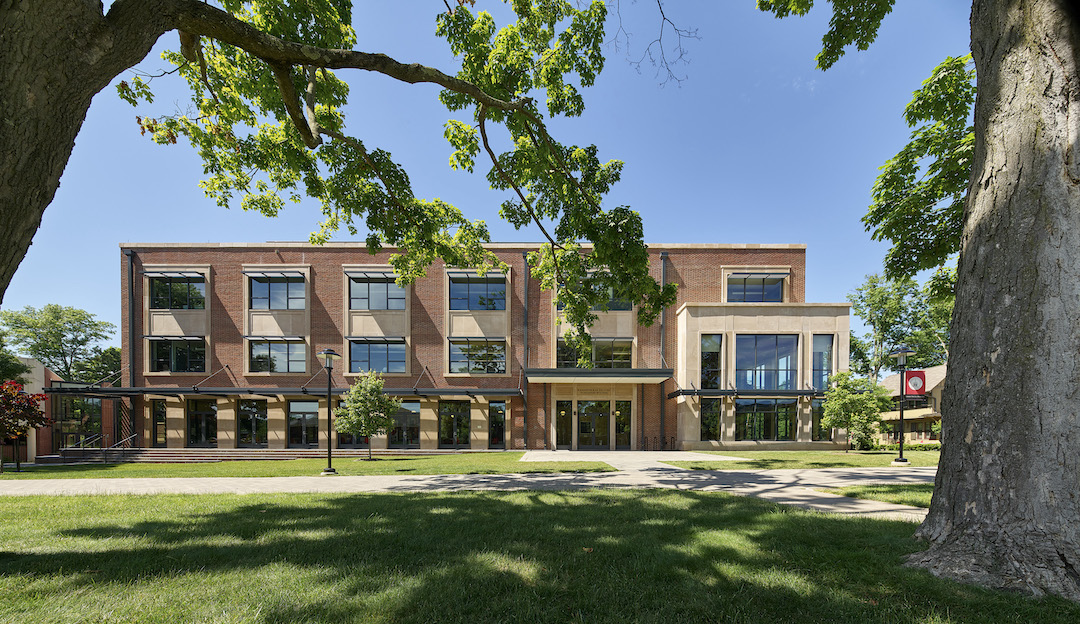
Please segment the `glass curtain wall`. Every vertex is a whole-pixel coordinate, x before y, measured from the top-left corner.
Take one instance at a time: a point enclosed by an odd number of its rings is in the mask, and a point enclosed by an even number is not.
[[[797,399],[736,399],[736,427],[735,440],[790,441],[795,439],[797,424]]]

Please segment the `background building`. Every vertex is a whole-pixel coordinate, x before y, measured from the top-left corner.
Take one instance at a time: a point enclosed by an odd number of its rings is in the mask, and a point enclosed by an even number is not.
[[[387,390],[405,401],[390,434],[369,441],[374,448],[485,449],[834,448],[846,441],[815,426],[818,403],[830,373],[848,368],[849,304],[805,304],[805,245],[655,245],[649,247],[655,279],[679,284],[678,301],[651,327],[641,327],[631,306],[614,299],[592,328],[594,368],[575,369],[576,356],[560,343],[564,330],[552,299],[526,271],[525,256],[536,244],[490,244],[509,271],[482,275],[436,263],[410,287],[398,287],[388,263],[392,248],[373,255],[361,244],[268,243],[264,244],[122,244],[124,388],[101,390],[98,396],[125,396],[131,400],[130,429],[146,447],[324,448],[326,444],[325,372],[315,353],[328,347],[345,356],[333,370],[334,394],[340,394],[363,370],[379,370],[385,377]],[[369,442],[335,434],[334,447],[365,447]]]
[[[905,443],[930,443],[939,441],[939,435],[933,431],[933,426],[941,420],[940,408],[947,368],[947,364],[924,369],[926,380],[926,394],[919,396],[909,395],[904,406],[904,426]],[[898,442],[900,391],[900,374],[894,374],[884,378],[880,384],[888,390],[893,399],[894,405],[893,410],[882,414],[883,425],[879,440],[884,444]]]

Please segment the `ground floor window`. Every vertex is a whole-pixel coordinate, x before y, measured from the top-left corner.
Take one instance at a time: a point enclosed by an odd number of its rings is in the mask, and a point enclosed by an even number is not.
[[[167,419],[166,402],[163,400],[150,400],[150,406],[152,429],[151,434],[153,447],[162,448],[167,446]]]
[[[187,447],[217,447],[217,425],[216,400],[210,399],[188,399],[187,404]]]
[[[48,401],[53,404],[52,415],[54,423],[54,451],[82,444],[87,447],[102,447],[102,408],[101,399],[70,396]]]
[[[240,399],[237,405],[237,443],[239,447],[258,448],[267,446],[268,434],[267,400],[258,400]]]
[[[615,442],[616,449],[629,449],[631,445],[631,418],[632,410],[630,401],[615,401],[614,419],[615,431]]]
[[[701,400],[700,435],[700,441],[721,441],[722,398],[707,398]]]
[[[797,423],[797,407],[795,399],[736,399],[736,423],[735,440],[768,440],[787,441],[794,440]]]
[[[394,414],[393,423],[388,434],[388,447],[393,448],[419,448],[420,444],[420,403],[416,401],[404,401],[397,413]]]
[[[506,416],[506,404],[503,400],[489,403],[489,448],[506,448],[505,434]]]
[[[288,401],[288,443],[290,448],[318,447],[318,421],[319,401]]]
[[[439,422],[439,448],[468,448],[470,444],[470,417],[471,407],[469,401],[440,401],[438,418]]]
[[[556,401],[556,447],[568,449],[572,447],[573,416],[573,401],[561,400],[563,401]]]
[[[832,430],[822,426],[822,420],[824,416],[824,400],[820,399],[813,399],[811,402],[812,428],[812,441],[832,441]]]

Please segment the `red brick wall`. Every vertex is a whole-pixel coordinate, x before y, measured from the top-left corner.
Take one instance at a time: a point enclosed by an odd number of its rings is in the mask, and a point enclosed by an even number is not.
[[[122,362],[128,367],[128,341],[135,335],[135,386],[160,387],[190,387],[212,373],[216,375],[200,385],[207,387],[300,387],[321,367],[313,360],[308,374],[245,377],[243,328],[246,309],[243,264],[308,265],[310,269],[309,291],[312,353],[328,347],[341,350],[345,319],[342,264],[388,264],[390,250],[371,256],[361,247],[274,246],[269,244],[247,246],[133,247],[135,263],[134,330],[129,332],[127,258],[121,254]],[[525,364],[523,287],[526,277],[522,253],[536,247],[496,248],[496,254],[511,267],[512,279],[506,302],[511,310],[511,348],[506,355],[510,377],[443,377],[446,343],[443,263],[437,262],[412,287],[410,377],[387,377],[386,387],[487,388],[517,388],[521,382],[521,368],[551,368],[553,313],[550,293],[540,291],[538,280],[528,277],[529,361]],[[207,354],[206,375],[143,376],[143,264],[212,265],[209,292],[211,347]],[[660,357],[660,321],[647,328],[639,328],[636,366],[646,368],[676,368],[676,312],[682,303],[722,301],[721,269],[725,266],[791,266],[790,301],[803,302],[805,289],[805,250],[801,248],[674,247],[650,247],[653,277],[661,278],[660,251],[668,251],[667,281],[680,284],[677,303],[665,312],[665,366]],[[662,397],[674,388],[671,380],[663,386],[646,386],[644,403],[645,435],[652,441],[661,439],[661,404],[664,412],[664,438],[676,437],[676,402]],[[547,427],[543,384],[528,384],[527,448],[544,448]],[[510,448],[521,448],[524,444],[525,408],[520,398],[508,402]],[[347,355],[334,371],[334,385],[346,386]],[[143,431],[141,400],[132,401],[136,430]],[[430,373],[418,381],[426,366]]]

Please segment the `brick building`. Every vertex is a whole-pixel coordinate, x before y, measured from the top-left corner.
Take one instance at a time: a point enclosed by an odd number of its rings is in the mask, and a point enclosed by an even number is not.
[[[436,263],[410,287],[396,287],[387,249],[372,256],[360,243],[268,243],[264,244],[133,244],[121,246],[123,387],[105,393],[130,398],[131,427],[144,447],[326,447],[325,370],[316,353],[329,348],[343,355],[332,372],[333,393],[341,395],[359,372],[372,368],[384,374],[387,391],[405,401],[389,435],[371,439],[372,448],[644,449],[829,448],[842,444],[842,437],[816,427],[821,392],[829,374],[847,368],[849,304],[805,304],[805,245],[650,245],[654,278],[679,284],[678,301],[651,327],[640,327],[631,308],[616,300],[592,327],[594,368],[573,368],[576,356],[560,346],[561,324],[551,297],[527,272],[524,255],[538,247],[532,244],[493,244],[489,247],[510,269],[505,273],[482,275]],[[369,442],[335,434],[335,448],[364,446]]]

